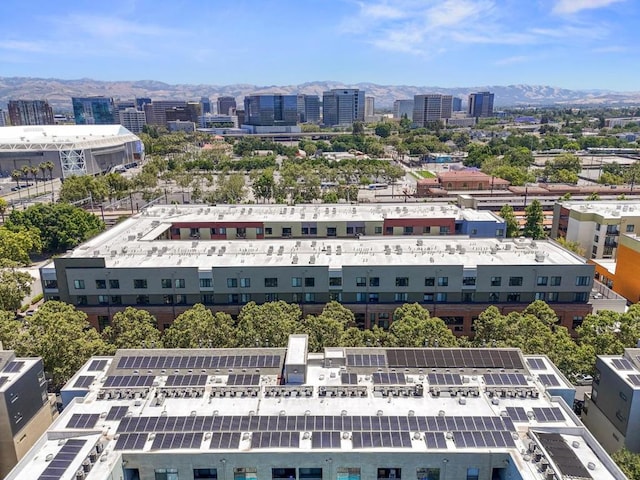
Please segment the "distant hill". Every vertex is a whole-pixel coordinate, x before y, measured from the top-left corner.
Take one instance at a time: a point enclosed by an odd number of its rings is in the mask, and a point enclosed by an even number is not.
[[[215,85],[169,84],[152,80],[107,82],[88,79],[69,80],[20,77],[0,77],[0,105],[4,106],[11,99],[47,99],[57,111],[71,110],[71,96],[82,96],[101,95],[124,99],[130,99],[136,97],[149,97],[156,100],[173,99],[198,100],[202,96],[207,96],[213,99],[223,95],[235,96],[240,103],[247,94],[272,92],[287,93],[300,93],[321,95],[325,90],[347,86],[361,88],[376,99],[376,108],[390,108],[395,100],[411,98],[416,94],[431,93],[451,94],[465,99],[472,92],[487,90],[495,93],[495,107],[527,105],[537,106],[548,105],[640,105],[640,92],[618,92],[598,90],[571,90],[547,86],[531,85],[485,86],[447,88],[423,86],[393,85],[381,85],[370,83],[361,83],[350,85],[334,81],[317,81],[294,85],[279,86],[275,85],[261,86],[247,84]]]

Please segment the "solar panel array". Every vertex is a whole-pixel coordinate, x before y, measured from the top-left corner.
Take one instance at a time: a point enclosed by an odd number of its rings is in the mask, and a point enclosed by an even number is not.
[[[527,363],[530,369],[535,370],[547,370],[547,367],[545,363],[542,359],[538,358],[527,358]]]
[[[483,375],[484,380],[487,386],[527,386],[528,384],[526,378],[523,374],[515,373],[488,373]]]
[[[628,359],[624,358],[615,358],[617,359],[612,359],[611,364],[618,370],[634,370],[634,366],[632,364]]]
[[[260,383],[260,374],[230,374],[227,381],[227,385],[242,386],[258,386]]]
[[[427,376],[427,380],[430,385],[443,385],[448,386],[463,385],[462,378],[459,374],[443,373],[428,373]]]
[[[553,374],[539,374],[538,376],[542,384],[546,387],[551,387],[560,386],[561,384],[557,377]]]
[[[134,375],[131,376],[127,375],[114,375],[106,378],[106,379],[103,385],[104,388],[115,388],[138,387],[148,387],[152,386],[155,377],[151,375],[146,376]]]
[[[516,422],[528,422],[529,419],[524,408],[522,407],[506,407],[506,411],[509,418]]]
[[[209,448],[218,450],[219,449],[237,449],[241,438],[241,434],[237,432],[230,433],[226,432],[221,433],[215,432],[211,435]]]
[[[333,432],[325,431],[323,432],[313,432],[311,437],[312,443],[312,448],[315,449],[336,448],[340,448],[341,444],[341,432]]]
[[[342,373],[341,376],[341,383],[344,385],[357,385],[358,383],[358,375],[354,373]]]
[[[424,438],[428,449],[442,449],[447,448],[445,435],[441,432],[425,432]]]
[[[209,369],[232,368],[276,368],[280,366],[281,355],[238,355],[216,356],[207,356],[201,355],[199,356],[124,356],[120,358],[116,368],[121,369]]]
[[[404,373],[397,373],[393,372],[383,373],[377,372],[372,374],[372,379],[374,384],[393,385],[406,385],[406,379]]]
[[[489,431],[514,430],[513,421],[508,417],[486,416],[325,416],[310,416],[189,416],[125,417],[120,421],[118,432],[123,433],[191,432],[251,432],[302,431],[431,431],[437,432],[458,431]]]
[[[75,460],[78,454],[86,443],[86,440],[74,439],[68,439],[66,442],[52,460],[48,463],[47,467],[40,476],[38,480],[58,480],[63,477],[66,471],[74,460]]]
[[[99,419],[100,414],[73,414],[70,419],[65,428],[76,429],[89,429],[94,428]]]
[[[75,382],[74,383],[72,388],[88,388],[91,384],[95,378],[94,376],[79,376]]]
[[[405,431],[383,431],[379,432],[354,432],[352,436],[353,448],[377,448],[381,447],[386,448],[406,448],[412,446],[410,433]]]
[[[251,443],[251,448],[294,448],[299,447],[300,439],[300,434],[297,432],[285,432],[283,431],[279,432],[261,432],[253,433]]]
[[[158,433],[153,440],[152,448],[153,450],[160,449],[164,450],[171,449],[199,449],[201,446],[203,438],[203,433],[199,432],[183,432],[181,433]]]
[[[165,385],[167,387],[179,387],[198,386],[202,387],[206,386],[208,376],[203,374],[204,375],[168,375]]]
[[[128,406],[112,406],[107,415],[106,418],[107,421],[118,420],[120,420],[125,417],[126,414],[128,410]]]
[[[385,355],[381,354],[347,354],[347,366],[356,367],[386,367],[386,362]]]
[[[468,431],[466,432],[453,432],[453,438],[457,448],[474,448],[478,447],[483,448],[510,447],[515,446],[515,442],[509,431],[492,431],[480,432]]]
[[[635,386],[640,386],[640,375],[636,374],[634,374],[628,376],[629,381]]]
[[[554,407],[534,407],[532,409],[536,419],[539,422],[561,422],[565,421],[565,419],[560,408]]]
[[[463,349],[387,349],[388,367],[393,368],[461,368],[478,369],[482,368],[503,369],[524,369],[522,358],[517,350],[499,350],[467,348]]]
[[[147,433],[126,433],[124,434],[120,434],[115,445],[114,450],[142,450],[147,440]]]
[[[589,479],[593,478],[588,470],[583,464],[575,452],[567,444],[559,433],[537,433],[541,443],[544,448],[549,454],[560,471],[559,473],[561,478]]]
[[[92,360],[87,370],[88,371],[103,371],[108,362],[106,361],[108,360]]]
[[[25,362],[23,361],[13,361],[11,362],[10,362],[4,367],[3,372],[6,373],[12,373],[19,372],[22,367],[24,366]]]

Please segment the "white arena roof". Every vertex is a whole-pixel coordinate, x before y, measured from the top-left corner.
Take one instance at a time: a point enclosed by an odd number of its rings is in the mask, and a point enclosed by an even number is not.
[[[140,141],[138,137],[121,125],[44,125],[42,126],[16,126],[0,127],[0,151],[31,150],[64,150],[114,146],[129,142]]]

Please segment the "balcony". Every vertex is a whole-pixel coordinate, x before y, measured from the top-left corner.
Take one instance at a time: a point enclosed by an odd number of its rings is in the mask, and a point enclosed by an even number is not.
[[[593,286],[590,295],[589,304],[592,305],[594,312],[600,310],[610,310],[622,313],[626,311],[627,300],[599,281],[594,279],[593,282]]]

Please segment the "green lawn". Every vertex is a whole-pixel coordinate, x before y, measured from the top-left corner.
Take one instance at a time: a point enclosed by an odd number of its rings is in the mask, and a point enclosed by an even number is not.
[[[434,178],[437,176],[432,173],[428,171],[422,170],[417,172],[418,175],[423,178]]]

